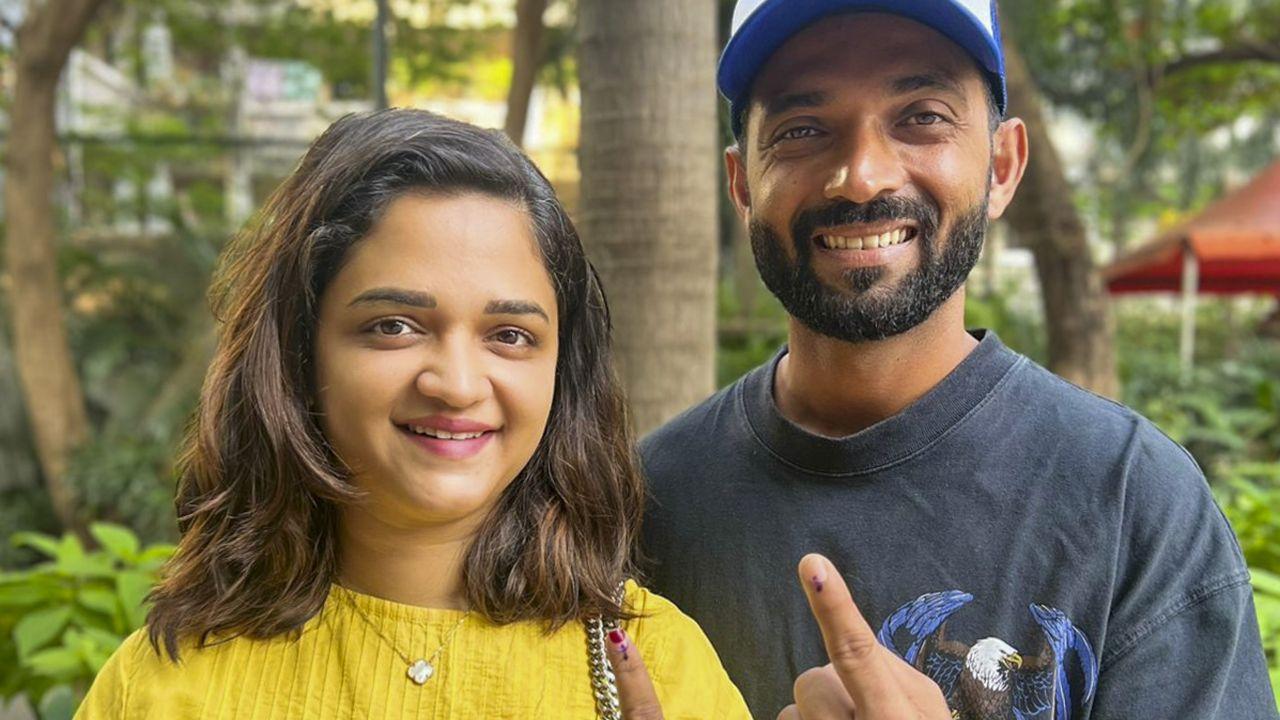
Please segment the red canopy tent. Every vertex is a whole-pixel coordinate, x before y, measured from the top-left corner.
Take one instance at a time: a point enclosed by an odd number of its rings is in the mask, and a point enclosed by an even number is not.
[[[1196,261],[1198,279],[1195,292],[1216,294],[1262,293],[1280,296],[1280,164],[1278,160],[1245,186],[1210,205],[1201,213],[1155,240],[1118,259],[1102,272],[1112,294],[1143,292],[1180,292],[1184,290],[1185,271],[1189,258]]]
[[[1147,292],[1181,292],[1184,299],[1182,353],[1184,370],[1190,368],[1194,339],[1194,303],[1198,293],[1225,294],[1269,294],[1280,298],[1280,161],[1277,161],[1244,186],[1213,203],[1199,214],[1156,239],[1119,258],[1102,271],[1111,294]]]

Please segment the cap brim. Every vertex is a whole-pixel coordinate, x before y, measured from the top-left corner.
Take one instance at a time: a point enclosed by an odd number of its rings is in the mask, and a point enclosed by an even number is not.
[[[844,12],[877,11],[904,16],[933,28],[970,53],[989,74],[1002,77],[1004,73],[1002,53],[982,22],[967,9],[957,3],[927,0],[775,0],[761,6],[745,21],[726,46],[719,63],[717,81],[720,92],[736,107],[743,101],[760,69],[778,49],[797,33],[823,17]],[[1004,110],[1003,86],[998,101]]]

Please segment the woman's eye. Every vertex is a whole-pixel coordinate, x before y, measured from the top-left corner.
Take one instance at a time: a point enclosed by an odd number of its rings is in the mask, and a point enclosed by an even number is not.
[[[376,323],[372,328],[376,333],[383,336],[392,337],[407,335],[412,332],[412,328],[405,321],[397,319],[385,319]]]
[[[499,331],[493,336],[496,341],[502,344],[514,346],[531,346],[535,344],[534,340],[531,335],[523,331],[511,328],[507,328]]]

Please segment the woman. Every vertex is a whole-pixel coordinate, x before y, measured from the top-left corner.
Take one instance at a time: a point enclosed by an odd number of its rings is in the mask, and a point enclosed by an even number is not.
[[[268,203],[258,224],[230,247],[213,297],[222,335],[180,465],[179,548],[156,591],[146,630],[131,635],[99,674],[78,718],[589,718],[597,716],[596,689],[607,696],[598,619],[624,623],[604,641],[612,658],[643,654],[666,717],[747,718],[746,708],[701,631],[669,603],[630,582],[632,547],[644,502],[622,397],[610,367],[609,320],[605,298],[571,223],[543,175],[502,136],[421,111],[396,110],[342,118],[323,134]]]

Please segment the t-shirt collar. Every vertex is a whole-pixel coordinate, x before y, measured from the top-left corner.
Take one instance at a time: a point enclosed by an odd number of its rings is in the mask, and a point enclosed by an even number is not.
[[[876,472],[903,461],[928,448],[983,403],[1015,366],[1026,359],[1007,348],[992,331],[979,330],[972,333],[980,343],[952,372],[921,398],[901,412],[851,436],[840,438],[828,438],[810,433],[782,416],[773,396],[774,377],[779,363],[789,350],[785,345],[770,362],[755,369],[744,378],[741,387],[742,406],[750,429],[761,443],[782,462],[811,473],[829,475],[858,475]]]

